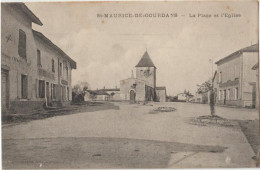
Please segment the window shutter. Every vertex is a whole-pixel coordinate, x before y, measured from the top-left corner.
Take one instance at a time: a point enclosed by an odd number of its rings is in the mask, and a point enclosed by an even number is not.
[[[32,90],[29,90],[29,86],[31,87],[30,89],[32,89],[32,80],[32,76],[28,76],[27,87],[27,93],[28,97],[27,95],[28,99],[31,99],[32,97]]]
[[[18,49],[18,53],[20,56],[21,57],[25,59],[26,59],[26,35],[24,31],[23,30],[19,30],[19,40]]]
[[[38,98],[38,79],[36,79],[35,86],[35,97]]]

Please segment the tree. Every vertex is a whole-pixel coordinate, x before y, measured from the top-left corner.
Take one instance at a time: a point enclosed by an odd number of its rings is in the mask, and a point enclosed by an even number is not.
[[[212,90],[213,90],[213,86],[211,78],[210,80],[206,81],[200,85],[197,85],[198,87],[197,93],[199,94],[204,93],[206,93]]]
[[[81,90],[80,87],[80,85],[76,84],[78,85],[74,85],[72,89],[72,92],[76,93],[74,94],[79,94]]]
[[[79,83],[73,86],[72,91],[72,98],[73,102],[77,103],[80,102],[84,101],[84,98],[85,94],[89,87],[89,83],[87,82],[79,82]]]
[[[205,94],[206,92],[206,96],[209,91],[209,101],[211,113],[212,116],[216,115],[215,114],[215,106],[214,108],[215,102],[215,96],[213,88],[213,84],[211,79],[207,80],[209,81],[206,81],[200,85],[197,85],[198,87],[197,93],[200,94]]]

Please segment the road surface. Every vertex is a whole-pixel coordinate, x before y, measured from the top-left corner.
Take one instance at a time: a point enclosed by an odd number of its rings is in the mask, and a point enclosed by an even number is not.
[[[3,168],[42,168],[46,169],[69,168],[173,168],[205,168],[254,167],[255,163],[252,158],[255,154],[247,141],[237,122],[232,127],[216,126],[200,126],[189,123],[190,118],[197,117],[210,114],[209,105],[185,103],[150,103],[146,105],[139,104],[117,103],[113,103],[119,107],[118,111],[114,109],[60,116],[20,124],[13,126],[7,126],[2,128],[3,148]],[[217,115],[235,122],[238,120],[253,120],[258,119],[257,111],[252,109],[242,109],[222,107],[217,107],[216,110]],[[154,108],[167,106],[176,108],[175,112],[151,112]]]

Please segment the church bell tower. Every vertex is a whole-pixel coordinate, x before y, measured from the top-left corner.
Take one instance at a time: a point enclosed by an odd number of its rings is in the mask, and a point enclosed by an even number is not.
[[[146,83],[146,85],[151,87],[155,89],[156,85],[156,68],[151,59],[147,51],[143,54],[143,56],[142,57],[136,66],[135,65],[136,71],[136,78],[139,79],[144,80]]]

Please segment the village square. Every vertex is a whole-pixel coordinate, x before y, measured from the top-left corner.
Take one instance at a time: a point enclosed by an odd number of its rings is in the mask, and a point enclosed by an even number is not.
[[[77,58],[73,52],[78,52],[78,48],[71,45],[81,43],[69,37],[80,38],[86,32],[76,31],[67,36],[61,36],[60,41],[50,39],[39,27],[48,27],[43,21],[52,24],[44,17],[47,11],[37,11],[42,8],[51,9],[52,3],[41,5],[26,3],[1,3],[2,22],[1,27],[1,96],[2,130],[2,169],[77,169],[100,168],[250,168],[259,166],[259,48],[258,39],[253,43],[242,43],[231,50],[221,51],[219,56],[214,58],[209,56],[200,61],[193,57],[186,59],[176,57],[162,58],[156,50],[169,44],[152,47],[139,46],[135,41],[145,41],[145,38],[127,38],[126,44],[131,44],[136,51],[131,53],[115,43],[111,45],[112,50],[119,52],[100,58],[95,53],[107,54],[107,47],[99,49],[89,49],[86,44],[79,47],[85,52],[79,53],[83,58]],[[115,40],[105,34],[98,32],[98,40],[89,38],[88,43],[92,41],[102,42],[106,45]],[[189,50],[193,50],[191,46],[181,52],[185,55]],[[204,52],[196,46],[199,56]],[[65,3],[64,8],[69,11],[71,7]],[[93,56],[84,55],[87,52],[92,52]],[[114,54],[123,58],[113,58]],[[56,30],[53,26],[49,33]],[[167,48],[163,55],[168,54]],[[119,36],[125,37],[128,33]],[[174,68],[169,70],[174,63]],[[60,22],[66,23],[65,19]]]

